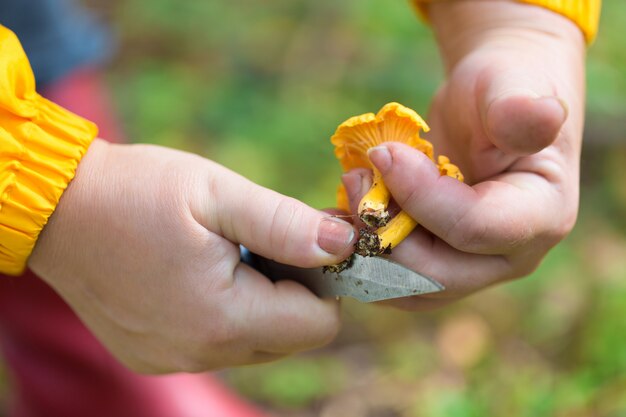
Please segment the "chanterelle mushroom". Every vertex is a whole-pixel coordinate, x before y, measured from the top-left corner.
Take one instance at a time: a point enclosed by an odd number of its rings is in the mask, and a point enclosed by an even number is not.
[[[417,222],[402,210],[391,219],[388,209],[390,193],[385,185],[380,172],[371,164],[367,155],[368,149],[389,141],[405,143],[421,151],[435,162],[432,144],[419,136],[420,130],[429,131],[429,127],[415,111],[397,103],[387,103],[377,114],[369,113],[353,117],[342,123],[331,138],[331,142],[335,147],[335,154],[346,172],[355,168],[367,168],[373,171],[373,185],[360,202],[358,209],[359,218],[369,227],[361,231],[361,235],[356,247],[356,252],[364,256],[375,256],[389,251],[399,244],[416,227]],[[457,166],[450,163],[447,157],[439,156],[436,162],[442,175],[447,175],[463,181],[463,176]],[[349,212],[348,201],[345,189],[341,186],[338,192],[338,206]]]

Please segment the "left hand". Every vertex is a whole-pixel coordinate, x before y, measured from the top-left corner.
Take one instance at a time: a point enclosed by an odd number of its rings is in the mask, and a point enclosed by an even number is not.
[[[570,232],[575,222],[578,208],[580,150],[583,124],[585,43],[581,32],[571,21],[546,9],[509,1],[491,0],[487,1],[453,1],[433,3],[430,8],[430,16],[447,70],[447,79],[434,98],[429,121],[433,132],[426,138],[433,142],[436,152],[449,156],[465,175],[467,183],[440,176],[435,166],[424,154],[400,143],[389,143],[370,152],[370,159],[382,173],[385,182],[397,203],[421,225],[393,251],[393,259],[442,283],[447,289],[441,293],[388,301],[396,307],[414,310],[436,307],[495,283],[527,275],[535,269],[548,251]],[[345,174],[344,182],[354,208],[368,187],[368,174],[362,170]]]

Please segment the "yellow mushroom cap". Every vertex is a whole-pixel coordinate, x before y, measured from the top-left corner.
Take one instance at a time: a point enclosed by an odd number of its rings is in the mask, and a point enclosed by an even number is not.
[[[398,103],[393,102],[385,105],[376,115],[368,113],[352,117],[341,124],[331,138],[331,142],[335,147],[335,154],[345,171],[358,167],[371,168],[367,153],[368,149],[389,141],[405,143],[422,151],[433,160],[433,152],[432,145],[419,137],[419,130],[430,131],[425,121],[413,110]]]
[[[420,129],[427,133],[430,129],[424,120],[413,110],[393,101],[383,106],[377,114],[368,113],[352,117],[341,124],[331,138],[331,142],[335,147],[335,154],[345,172],[355,168],[373,168],[367,155],[367,151],[371,148],[390,141],[405,143],[421,151],[434,161],[433,147],[431,143],[419,137]],[[344,187],[340,186],[338,192],[338,207],[348,211],[348,200]]]

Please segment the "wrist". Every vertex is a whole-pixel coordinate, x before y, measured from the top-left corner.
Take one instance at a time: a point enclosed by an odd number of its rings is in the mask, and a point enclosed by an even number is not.
[[[429,15],[444,63],[448,72],[452,70],[458,62],[470,53],[480,48],[489,47],[495,50],[509,48],[514,44],[534,50],[539,49],[549,50],[553,48],[561,54],[564,48],[584,57],[585,41],[582,33],[575,23],[563,16],[544,8],[508,0],[480,0],[462,1],[450,1],[436,2],[429,5]]]
[[[93,211],[93,194],[101,180],[105,160],[110,146],[105,140],[95,139],[90,145],[77,168],[76,173],[61,197],[59,203],[41,232],[31,255],[28,260],[28,267],[30,268],[45,280],[49,277],[65,275],[57,273],[65,266],[63,251],[64,246],[68,244],[80,233],[82,228],[89,227],[78,220],[82,218],[94,218],[90,215],[85,216],[85,212]]]

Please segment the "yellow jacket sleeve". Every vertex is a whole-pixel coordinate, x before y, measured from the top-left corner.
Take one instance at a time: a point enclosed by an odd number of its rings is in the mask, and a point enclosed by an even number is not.
[[[585,37],[587,43],[591,43],[594,39],[597,33],[601,7],[601,0],[516,0],[520,2],[544,7],[562,15],[568,18],[578,25]],[[413,2],[422,16],[426,16],[426,11],[425,4],[439,0],[413,0]]]
[[[40,96],[36,91],[34,76],[27,58],[15,33],[0,25],[0,272],[13,275],[21,274],[40,233],[75,173],[76,167],[97,133],[97,128],[94,124],[79,117]]]

